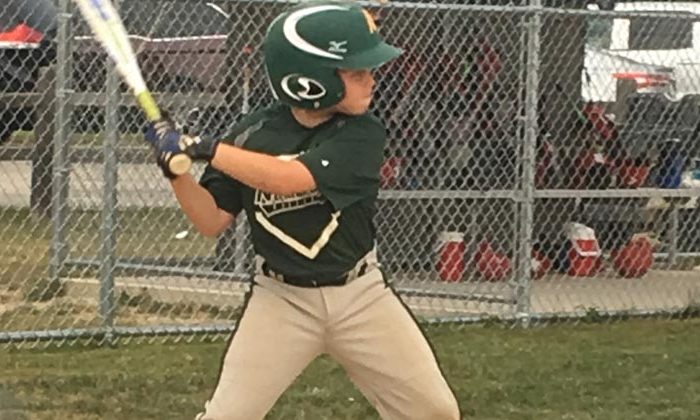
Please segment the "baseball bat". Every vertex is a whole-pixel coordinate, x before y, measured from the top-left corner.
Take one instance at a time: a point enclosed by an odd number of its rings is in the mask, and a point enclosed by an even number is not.
[[[113,61],[118,72],[132,91],[139,105],[145,113],[147,119],[152,122],[161,119],[161,112],[151,93],[148,89],[142,75],[134,52],[129,41],[127,32],[116,10],[109,0],[74,0],[96,38]],[[178,176],[190,170],[192,162],[187,154],[181,153],[172,157],[169,162],[169,170]]]

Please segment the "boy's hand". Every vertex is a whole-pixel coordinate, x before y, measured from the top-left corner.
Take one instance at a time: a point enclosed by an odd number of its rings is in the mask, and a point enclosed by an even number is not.
[[[152,145],[155,151],[158,164],[163,171],[165,176],[173,180],[177,175],[172,172],[170,164],[171,160],[177,155],[184,154],[188,156],[193,160],[203,160],[208,162],[212,160],[219,142],[206,137],[185,135],[175,128],[173,122],[167,119],[163,119],[156,122],[148,124],[145,136],[146,140]]]

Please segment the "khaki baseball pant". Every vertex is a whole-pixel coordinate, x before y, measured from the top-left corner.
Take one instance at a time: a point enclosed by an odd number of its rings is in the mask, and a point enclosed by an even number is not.
[[[350,378],[384,419],[459,420],[459,409],[454,395],[442,374],[429,344],[409,312],[384,280],[380,270],[374,269],[342,287],[303,288],[291,286],[270,278],[257,275],[244,311],[225,354],[217,386],[203,413],[196,418],[204,420],[262,419],[280,396],[315,358],[326,353],[343,366]]]

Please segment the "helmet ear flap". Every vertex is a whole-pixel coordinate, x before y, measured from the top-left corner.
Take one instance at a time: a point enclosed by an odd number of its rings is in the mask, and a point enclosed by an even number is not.
[[[333,102],[332,106],[342,101],[345,96],[345,84],[342,79],[338,73],[338,69],[332,69],[332,77],[329,77],[326,82],[329,93],[329,101]]]

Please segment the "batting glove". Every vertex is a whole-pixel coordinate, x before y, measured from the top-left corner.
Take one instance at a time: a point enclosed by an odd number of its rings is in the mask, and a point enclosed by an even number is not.
[[[194,135],[186,135],[180,134],[179,143],[179,148],[193,160],[197,160],[209,162],[214,158],[219,142],[208,136]]]
[[[175,156],[183,153],[189,156],[193,160],[211,161],[215,154],[218,142],[207,137],[186,135],[176,128],[172,121],[165,119],[148,124],[145,136],[146,140],[153,146],[156,154],[156,159],[165,176],[171,179],[176,177],[169,168],[170,160]]]
[[[153,147],[155,153],[156,161],[162,172],[165,177],[172,180],[178,176],[169,169],[171,157],[184,152],[180,148],[176,137],[168,133],[177,133],[173,122],[167,119],[163,119],[153,123],[149,123],[145,133],[145,138]]]

